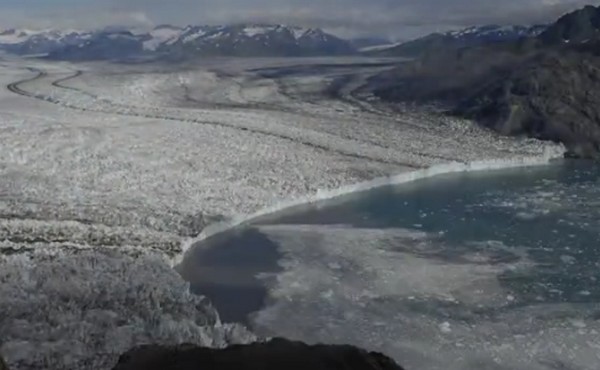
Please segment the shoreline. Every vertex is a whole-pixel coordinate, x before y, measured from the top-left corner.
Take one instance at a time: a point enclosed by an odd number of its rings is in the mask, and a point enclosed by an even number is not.
[[[491,159],[467,163],[453,162],[438,164],[422,169],[404,172],[394,175],[376,178],[330,190],[318,190],[315,194],[280,202],[276,205],[270,206],[249,215],[236,216],[229,220],[209,225],[195,238],[191,238],[182,243],[182,251],[176,256],[169,259],[170,266],[174,269],[184,261],[190,251],[192,251],[195,245],[215,236],[225,233],[236,228],[250,223],[259,218],[271,215],[295,207],[313,204],[357,193],[368,191],[387,186],[406,184],[414,181],[446,174],[504,169],[550,165],[553,161],[564,158],[566,150],[562,145],[555,147],[546,147],[545,151],[541,156],[519,157],[500,159]]]

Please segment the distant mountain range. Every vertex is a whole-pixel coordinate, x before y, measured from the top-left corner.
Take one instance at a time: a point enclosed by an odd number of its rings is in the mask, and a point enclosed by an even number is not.
[[[380,37],[367,37],[345,40],[317,28],[304,28],[284,25],[248,24],[213,26],[194,26],[180,27],[169,25],[160,25],[147,32],[139,32],[122,28],[113,28],[94,31],[84,30],[53,30],[10,29],[0,32],[0,50],[21,55],[44,55],[52,59],[65,60],[108,60],[144,57],[182,59],[200,56],[323,56],[360,54],[381,57],[416,57],[445,50],[499,44],[521,40],[535,39],[546,44],[561,42],[567,43],[594,40],[597,36],[597,27],[600,22],[596,17],[593,5],[566,16],[549,26],[544,25],[524,26],[520,25],[506,26],[495,25],[475,26],[459,30],[432,34],[406,42],[393,44],[388,39]]]
[[[481,26],[443,33],[436,33],[405,43],[393,44],[386,38],[368,37],[345,40],[317,28],[305,28],[283,25],[242,24],[238,25],[177,27],[170,25],[160,25],[148,32],[138,32],[122,28],[103,29],[98,31],[76,30],[45,30],[11,29],[0,33],[0,49],[22,55],[47,55],[50,59],[67,60],[108,60],[147,57],[175,59],[183,59],[201,56],[231,56],[235,57],[278,56],[323,56],[361,54],[388,57],[415,57],[436,49],[474,46],[516,40],[520,38],[536,36],[545,30],[547,26]]]
[[[25,29],[10,29],[0,32],[0,48],[13,53],[20,54],[46,54],[69,45],[76,45],[92,38],[94,33],[76,30],[44,30],[40,31]]]
[[[328,55],[341,55],[354,53],[354,49],[348,42],[319,29],[311,29],[278,25],[236,25],[232,26],[195,26],[187,27],[179,33],[158,45],[155,51],[177,57],[215,55],[242,56],[305,56]]]
[[[518,40],[522,38],[535,37],[545,31],[547,26],[542,25],[528,26],[515,25],[511,26],[488,25],[484,26],[476,26],[467,28],[460,30],[443,33],[433,33],[417,39],[386,48],[381,48],[366,50],[370,55],[381,56],[417,57],[439,49],[451,49],[463,47],[469,47]]]
[[[186,58],[198,56],[300,56],[343,55],[356,53],[352,44],[317,28],[304,28],[280,25],[191,26],[183,28],[167,25],[161,25],[148,32],[140,33],[128,30],[118,29],[95,31],[86,31],[70,30],[65,31],[51,30],[36,31],[11,29],[0,33],[0,49],[23,55],[35,55],[46,54],[50,59],[69,60],[92,60],[123,59],[148,56],[175,58]]]

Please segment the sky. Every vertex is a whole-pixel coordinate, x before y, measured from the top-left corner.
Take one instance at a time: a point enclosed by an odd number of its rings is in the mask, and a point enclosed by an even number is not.
[[[550,22],[566,12],[588,4],[599,5],[600,1],[586,0],[0,0],[0,29],[16,27],[44,28],[48,27],[65,28],[96,28],[112,25],[134,26],[141,28],[167,23],[177,25],[200,24],[219,24],[249,22],[262,23],[279,23],[313,27],[320,27],[344,37],[373,36],[385,36],[395,39],[409,39],[431,32],[462,28],[474,25],[493,24],[534,24]]]

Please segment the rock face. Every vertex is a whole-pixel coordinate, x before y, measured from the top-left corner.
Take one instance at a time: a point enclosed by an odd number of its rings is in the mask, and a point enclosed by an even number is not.
[[[572,156],[600,158],[600,7],[589,6],[562,17],[538,36],[511,42],[438,50],[397,68],[371,80],[373,93],[386,101],[436,102],[441,104],[454,114],[472,119],[505,135],[527,135],[536,138],[564,143]]]
[[[48,30],[42,31],[24,30],[10,29],[5,31],[0,32],[0,49],[20,55],[43,54],[49,53],[55,50],[82,43],[93,37],[93,33],[89,32],[73,30]]]
[[[510,26],[487,25],[471,27],[460,30],[443,33],[434,33],[390,48],[378,50],[370,53],[377,56],[388,56],[417,57],[444,49],[449,50],[459,48],[489,45],[511,41],[515,41],[527,37],[534,37],[538,35],[546,29],[545,25],[527,26],[522,26],[518,25]]]
[[[591,40],[598,39],[600,26],[600,7],[595,7],[590,5],[576,11],[567,14],[560,18],[538,37],[546,45],[554,45],[564,43],[572,43],[587,42]]]
[[[194,26],[185,28],[179,36],[160,45],[156,50],[172,58],[185,58],[201,56],[234,56],[238,57],[275,56],[312,56],[335,55],[346,55],[354,53],[355,49],[346,41],[318,29],[309,29],[280,25],[263,25],[243,24],[241,25],[219,26]]]
[[[503,134],[510,135],[526,134],[533,137],[564,143],[572,155],[580,157],[598,157],[600,152],[600,62],[597,58],[576,53],[564,53],[560,55],[552,53],[545,53],[535,57],[519,66],[506,78],[497,79],[472,97],[465,100],[455,109],[455,113],[470,118]]]
[[[169,60],[211,56],[254,57],[277,56],[316,56],[351,55],[357,51],[351,43],[317,28],[305,28],[281,25],[239,24],[217,26],[190,26],[183,28],[166,25],[159,26],[148,32],[140,33],[134,30],[120,29],[106,29],[98,31],[56,30],[48,30],[38,31],[13,29],[0,32],[0,50],[22,55],[34,54],[39,55],[47,55],[49,59],[78,61],[97,60],[116,60],[120,61],[165,59]]]
[[[92,38],[86,40],[82,40],[80,43],[67,45],[50,52],[48,56],[50,59],[80,61],[105,60],[131,58],[143,54],[143,46],[144,36],[135,35],[128,31],[121,31],[119,32],[110,32],[98,33]]]
[[[350,346],[331,346],[325,345],[309,346],[305,344],[281,339],[275,339],[266,343],[256,343],[244,346],[235,346],[220,350],[186,346],[172,347],[150,346],[140,347],[132,350],[121,357],[114,370],[198,370],[202,369],[221,370],[372,370],[403,370],[394,361],[379,353],[369,352]]]

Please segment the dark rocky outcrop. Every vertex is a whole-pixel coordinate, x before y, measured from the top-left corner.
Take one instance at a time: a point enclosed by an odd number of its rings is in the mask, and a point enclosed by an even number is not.
[[[407,101],[421,103],[437,102],[444,106],[453,114],[472,119],[503,134],[510,135],[526,135],[541,139],[563,142],[573,156],[600,158],[600,7],[589,6],[562,17],[537,37],[524,38],[517,41],[470,47],[442,49],[425,54],[420,58],[379,76],[371,80],[371,88],[378,97],[390,101]]]
[[[8,370],[8,367],[4,361],[1,355],[0,358],[0,370]]]
[[[113,370],[198,370],[202,369],[221,370],[369,370],[403,370],[393,360],[379,353],[369,352],[350,346],[339,346],[321,345],[311,346],[298,342],[294,342],[282,339],[275,339],[265,343],[259,343],[243,346],[233,346],[226,349],[215,349],[201,348],[190,345],[184,345],[176,347],[146,346],[134,349],[122,356]]]
[[[433,33],[420,38],[402,43],[393,47],[371,51],[366,53],[374,56],[395,57],[418,57],[443,50],[454,50],[460,48],[480,46],[516,41],[524,38],[537,36],[546,29],[546,25],[524,26],[509,26],[487,25],[471,27],[460,30],[441,33]]]
[[[594,57],[572,52],[558,53],[542,53],[518,66],[505,78],[499,78],[459,104],[454,113],[470,118],[503,134],[510,135],[526,134],[532,137],[564,143],[572,155],[580,157],[598,157],[600,150],[600,60]]]
[[[542,33],[538,38],[546,45],[555,45],[565,43],[574,43],[585,42],[596,39],[600,36],[599,30],[600,28],[600,7],[595,7],[590,5],[578,10],[564,15]]]

